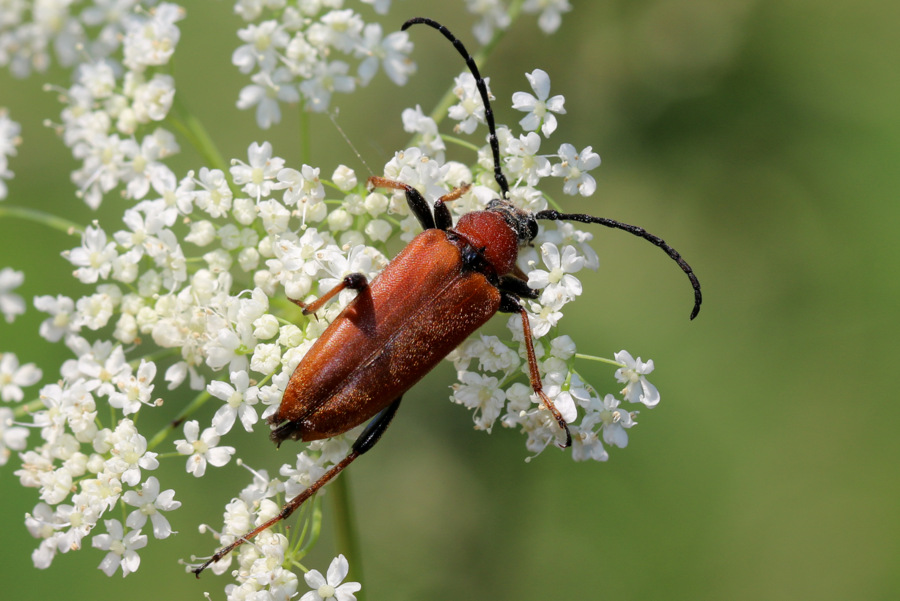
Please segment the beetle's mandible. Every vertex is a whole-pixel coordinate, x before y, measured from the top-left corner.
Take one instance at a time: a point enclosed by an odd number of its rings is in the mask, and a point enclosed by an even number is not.
[[[257,534],[291,515],[300,505],[380,439],[396,412],[403,394],[498,311],[521,315],[532,389],[559,425],[563,448],[572,442],[566,422],[542,389],[527,313],[519,299],[536,299],[539,293],[527,286],[527,277],[516,265],[519,247],[531,242],[538,233],[537,220],[568,220],[620,229],[641,237],[665,251],[688,276],[695,294],[691,320],[697,315],[701,302],[700,284],[689,265],[672,246],[641,228],[605,218],[547,210],[531,213],[517,208],[508,201],[509,186],[502,171],[495,125],[486,87],[475,62],[460,41],[441,24],[426,18],[414,18],[403,24],[403,30],[420,23],[438,30],[456,47],[474,76],[485,110],[494,165],[494,176],[502,193],[483,210],[464,214],[454,226],[447,203],[464,194],[466,187],[459,188],[435,200],[432,208],[415,188],[401,182],[378,177],[368,178],[369,188],[386,188],[404,191],[410,209],[424,229],[371,283],[362,273],[347,275],[340,284],[308,306],[295,300],[305,314],[314,313],[344,288],[359,292],[309,350],[294,371],[277,412],[269,418],[272,440],[279,445],[287,439],[311,441],[339,435],[371,419],[347,456],[304,491],[289,501],[277,515],[219,551],[194,571],[196,575]]]

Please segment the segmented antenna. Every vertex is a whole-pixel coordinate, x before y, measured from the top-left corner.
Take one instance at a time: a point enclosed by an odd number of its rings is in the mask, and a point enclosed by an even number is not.
[[[677,251],[658,237],[637,226],[627,224],[610,219],[583,214],[563,214],[553,210],[545,210],[534,214],[534,219],[558,221],[562,220],[596,224],[625,231],[648,241],[665,251],[669,257],[673,259],[688,276],[694,291],[695,301],[690,319],[694,319],[699,311],[702,300],[700,285],[698,279],[690,266]],[[485,108],[485,116],[489,129],[489,139],[494,161],[494,176],[501,189],[503,200],[509,199],[509,186],[501,168],[499,146],[493,114],[486,85],[473,58],[461,42],[443,25],[429,18],[417,17],[405,22],[402,27],[404,31],[413,25],[421,23],[436,29],[450,41],[465,60],[466,64],[474,77]]]
[[[485,110],[485,116],[489,129],[489,139],[494,161],[494,177],[500,187],[502,198],[507,199],[509,195],[509,187],[505,176],[502,171],[501,167],[499,146],[493,114],[486,85],[473,58],[459,39],[454,36],[445,26],[431,19],[422,17],[415,17],[405,22],[401,28],[403,32],[413,25],[421,23],[429,26],[439,31],[450,41],[465,60],[466,64],[476,81],[476,85],[481,96]]]
[[[695,303],[689,319],[693,320],[699,312],[702,299],[700,284],[691,267],[675,249],[670,246],[662,239],[648,232],[641,227],[627,224],[610,219],[583,214],[563,214],[553,210],[542,210],[533,215],[535,219],[556,221],[560,220],[599,224],[608,227],[625,231],[648,241],[665,251],[681,268],[688,276],[694,291]]]

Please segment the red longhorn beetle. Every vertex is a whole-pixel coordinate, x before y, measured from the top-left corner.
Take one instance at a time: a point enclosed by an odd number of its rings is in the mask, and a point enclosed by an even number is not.
[[[379,177],[368,178],[369,187],[403,190],[410,208],[424,229],[370,284],[361,273],[350,274],[331,290],[309,305],[293,300],[307,314],[314,313],[343,289],[354,289],[359,293],[322,334],[295,369],[277,412],[269,418],[272,440],[278,445],[287,439],[311,441],[339,435],[373,418],[352,446],[348,455],[303,492],[288,502],[276,516],[215,553],[207,562],[192,571],[197,575],[254,536],[291,515],[305,501],[379,440],[397,411],[403,394],[498,311],[521,314],[532,389],[556,420],[565,436],[564,448],[572,443],[565,419],[542,390],[527,314],[519,298],[537,299],[538,293],[528,287],[525,274],[516,266],[518,247],[530,243],[538,233],[537,220],[569,220],[621,229],[645,239],[664,250],[690,278],[695,297],[691,320],[697,315],[701,302],[700,284],[692,270],[676,250],[642,228],[599,217],[545,210],[532,214],[514,207],[507,199],[509,188],[501,167],[498,141],[486,86],[471,55],[454,35],[438,22],[425,18],[412,18],[402,26],[403,31],[420,22],[438,30],[456,47],[474,76],[484,105],[494,163],[494,174],[502,194],[483,210],[464,214],[453,227],[451,214],[445,203],[461,196],[469,186],[458,188],[434,201],[433,213],[420,193],[408,184]]]

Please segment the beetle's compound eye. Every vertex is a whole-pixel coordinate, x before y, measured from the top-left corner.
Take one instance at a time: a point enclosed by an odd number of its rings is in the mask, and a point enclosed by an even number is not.
[[[534,240],[538,233],[538,225],[537,220],[533,217],[529,215],[527,222],[528,233],[529,237],[529,241]]]

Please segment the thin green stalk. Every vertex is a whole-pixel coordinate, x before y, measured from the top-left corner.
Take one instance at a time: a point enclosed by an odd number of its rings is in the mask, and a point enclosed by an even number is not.
[[[300,103],[299,114],[299,124],[300,152],[301,164],[310,164],[312,160],[311,138],[310,131],[310,112],[306,110],[304,103]]]
[[[562,212],[563,208],[554,198],[547,193],[543,191],[543,196],[548,201],[548,205]]]
[[[33,209],[7,205],[0,205],[0,218],[9,217],[14,217],[38,223],[70,235],[79,235],[83,233],[84,227],[76,223],[49,213]]]
[[[179,131],[204,158],[205,162],[211,167],[227,173],[229,167],[201,121],[179,101],[177,94],[173,103],[174,111],[167,117],[166,121]]]
[[[607,364],[618,367],[624,367],[623,364],[616,361],[604,358],[591,355],[576,353],[574,358],[584,359]]]
[[[194,400],[182,409],[172,422],[171,422],[155,434],[150,440],[148,444],[148,450],[152,450],[159,444],[165,440],[169,434],[181,425],[186,417],[190,415],[205,403],[211,396],[208,392],[204,391],[196,396]]]
[[[14,418],[19,419],[29,415],[34,412],[45,408],[46,406],[41,398],[28,402],[14,409]]]
[[[448,135],[442,135],[441,138],[446,142],[452,143],[460,146],[469,150],[476,152],[480,149],[478,146],[468,141],[454,136]]]
[[[290,554],[293,563],[302,568],[304,572],[309,571],[299,561],[315,546],[321,534],[322,518],[321,501],[318,495],[313,495],[312,499],[300,509],[301,514],[296,523],[303,525],[298,534],[296,527],[291,530],[291,540],[296,541]]]
[[[355,518],[353,513],[347,472],[342,472],[329,487],[329,496],[331,496],[336,534],[337,547],[348,559],[350,571],[348,576],[348,580],[364,583],[359,536]],[[364,601],[362,593],[356,593],[357,601]]]

